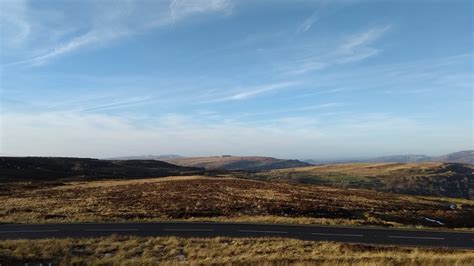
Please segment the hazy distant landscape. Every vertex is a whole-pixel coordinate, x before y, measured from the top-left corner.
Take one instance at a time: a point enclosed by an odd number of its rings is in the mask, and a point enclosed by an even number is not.
[[[210,169],[222,169],[233,170],[227,168],[233,168],[239,170],[251,170],[252,167],[265,167],[270,169],[283,168],[288,168],[293,167],[288,163],[293,163],[294,167],[305,166],[304,163],[315,164],[352,163],[404,163],[427,162],[458,163],[474,165],[474,150],[466,150],[442,155],[440,156],[414,155],[409,154],[405,155],[393,155],[361,159],[321,159],[285,160],[277,159],[269,157],[257,156],[234,156],[228,155],[204,157],[185,157],[178,155],[151,155],[129,156],[106,158],[109,160],[154,160],[165,161],[185,166],[199,166]],[[268,165],[279,162],[284,162],[289,164],[285,167],[276,165]],[[235,167],[231,163],[239,163]],[[257,164],[254,166],[250,165],[253,163]],[[261,170],[269,170],[267,169],[258,169]]]
[[[359,162],[361,163],[365,162],[370,163],[384,163],[388,162],[399,163],[431,162],[455,163],[470,164],[474,164],[474,150],[465,150],[467,151],[462,151],[450,153],[439,156],[415,155],[410,154],[402,155],[392,155],[372,158],[356,159],[330,159],[322,160],[308,159],[303,161],[314,164],[337,163],[355,163]]]

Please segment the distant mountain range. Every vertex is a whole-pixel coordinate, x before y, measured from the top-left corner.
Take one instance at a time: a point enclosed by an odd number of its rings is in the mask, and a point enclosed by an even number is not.
[[[474,150],[465,150],[467,151],[462,151],[451,153],[445,155],[439,156],[415,155],[395,155],[364,159],[352,159],[330,160],[312,160],[314,159],[304,160],[304,162],[314,164],[346,163],[366,162],[371,163],[382,163],[386,162],[401,163],[426,162],[434,162],[453,163],[474,164]]]

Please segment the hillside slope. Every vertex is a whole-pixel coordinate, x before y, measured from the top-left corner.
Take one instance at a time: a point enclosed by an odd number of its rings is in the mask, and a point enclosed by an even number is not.
[[[301,167],[310,166],[310,164],[295,160],[287,160],[268,157],[252,156],[223,156],[221,157],[188,157],[168,159],[166,161],[173,164],[190,167],[201,167],[209,170],[213,170],[217,169],[222,170],[246,170],[248,171],[280,169],[284,168]]]
[[[178,166],[166,162],[151,160],[130,160],[126,161],[102,160],[86,158],[41,157],[0,157],[0,182],[11,181],[51,181],[68,178],[81,179],[114,178],[128,178],[157,177],[186,174],[202,173],[203,169],[199,168]]]
[[[473,167],[469,165],[457,164],[431,163],[411,163],[407,164],[397,163],[357,163],[325,165],[290,169],[285,169],[263,172],[250,175],[251,178],[262,180],[276,180],[288,182],[306,183],[356,188],[362,188],[406,194],[454,197],[471,199],[474,198],[474,182]]]
[[[465,150],[467,151],[462,151],[448,154],[441,156],[432,158],[433,161],[446,162],[455,163],[474,164],[474,150]]]

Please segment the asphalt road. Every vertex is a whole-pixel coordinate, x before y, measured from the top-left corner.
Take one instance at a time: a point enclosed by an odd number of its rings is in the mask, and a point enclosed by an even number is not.
[[[431,231],[349,227],[338,227],[294,225],[227,223],[158,222],[160,223],[88,223],[66,224],[8,224],[0,225],[0,239],[32,239],[58,237],[93,237],[106,236],[111,234],[145,236],[171,236],[194,237],[214,237],[218,236],[239,237],[283,237],[317,241],[330,241],[356,243],[377,244],[412,246],[423,246],[474,249],[474,233],[466,232]]]

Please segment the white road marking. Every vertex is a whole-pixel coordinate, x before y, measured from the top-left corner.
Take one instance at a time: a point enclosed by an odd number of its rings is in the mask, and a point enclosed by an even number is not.
[[[444,240],[445,238],[428,237],[419,237],[403,236],[389,236],[389,238],[394,238],[411,239],[418,239],[435,240]]]
[[[357,237],[363,237],[363,235],[353,234],[338,234],[322,233],[312,233],[313,235],[330,236],[340,236]]]
[[[20,230],[16,231],[1,231],[0,234],[17,233],[40,233],[55,232],[59,232],[59,230]]]
[[[92,232],[96,232],[107,231],[107,232],[112,231],[139,231],[139,229],[131,229],[125,228],[123,229],[85,229],[84,231]]]
[[[211,232],[215,230],[212,229],[163,229],[163,231],[184,231],[201,232]]]
[[[238,232],[255,233],[262,233],[279,234],[286,234],[289,232],[281,231],[268,231],[252,230],[237,230]]]

